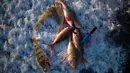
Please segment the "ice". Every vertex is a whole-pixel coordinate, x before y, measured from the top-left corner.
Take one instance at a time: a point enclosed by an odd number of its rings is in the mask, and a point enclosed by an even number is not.
[[[58,26],[54,18],[48,18],[45,22],[40,24],[38,30],[34,30],[34,27],[33,27],[36,22],[38,17],[42,11],[48,7],[49,5],[53,4],[54,0],[7,0],[3,3],[7,5],[7,9],[5,9],[7,14],[4,14],[4,15],[6,19],[9,14],[10,18],[10,20],[8,17],[8,20],[4,20],[8,23],[12,21],[12,23],[10,23],[12,27],[5,26],[6,30],[5,29],[2,33],[1,31],[0,34],[5,35],[3,32],[5,33],[8,29],[8,33],[6,33],[7,39],[5,42],[1,41],[2,37],[0,40],[0,45],[3,44],[2,50],[9,52],[10,52],[10,56],[8,57],[1,57],[0,60],[6,59],[5,62],[2,61],[4,67],[2,69],[2,73],[43,73],[41,68],[38,64],[35,59],[34,53],[34,49],[32,43],[30,39],[33,36],[35,36],[41,48],[41,50],[46,52],[49,57],[51,65],[51,67],[49,71],[49,73],[78,73],[83,69],[87,69],[91,68],[94,72],[100,73],[104,73],[109,71],[110,67],[114,72],[114,73],[118,73],[119,69],[121,72],[123,69],[121,65],[124,63],[125,59],[125,53],[121,53],[124,51],[122,47],[116,47],[114,43],[112,42],[114,44],[109,44],[105,39],[105,35],[110,31],[113,26],[110,19],[114,13],[115,10],[119,8],[119,6],[122,6],[121,0],[108,0],[105,2],[102,0],[65,0],[69,6],[76,14],[79,20],[84,27],[89,31],[96,25],[98,29],[92,34],[92,38],[89,44],[85,43],[84,47],[85,51],[84,57],[88,60],[88,63],[84,64],[81,63],[78,65],[76,70],[71,69],[66,59],[62,64],[59,64],[66,55],[67,45],[68,45],[68,41],[67,39],[59,44],[55,45],[55,52],[50,52],[46,45],[52,43],[52,37],[55,36]],[[1,36],[5,38],[6,36]]]

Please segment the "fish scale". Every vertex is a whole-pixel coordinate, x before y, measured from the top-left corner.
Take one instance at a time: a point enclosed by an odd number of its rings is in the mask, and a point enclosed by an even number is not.
[[[39,46],[36,41],[36,38],[34,37],[32,37],[32,42],[34,46],[34,51],[36,59],[39,64],[42,68],[45,73],[50,66],[49,62],[48,57],[45,52],[42,52]]]
[[[67,57],[70,65],[72,68],[76,68],[77,64],[78,64],[78,60],[79,56],[78,57],[78,52],[73,43],[71,38],[73,37],[71,36],[69,36],[69,43],[67,49],[67,54],[70,56]]]

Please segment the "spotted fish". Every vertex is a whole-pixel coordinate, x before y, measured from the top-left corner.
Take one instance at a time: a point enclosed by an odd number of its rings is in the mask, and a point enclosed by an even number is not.
[[[34,46],[34,53],[37,61],[42,68],[45,73],[47,72],[50,67],[49,59],[45,52],[42,52],[39,45],[37,44],[36,39],[35,37],[31,37],[33,38],[31,39]]]

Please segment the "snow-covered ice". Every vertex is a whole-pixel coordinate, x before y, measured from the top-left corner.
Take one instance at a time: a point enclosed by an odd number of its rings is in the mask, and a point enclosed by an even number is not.
[[[68,40],[66,40],[54,46],[55,50],[54,54],[48,50],[47,45],[48,44],[52,42],[52,38],[55,34],[58,27],[57,23],[56,22],[53,18],[49,18],[43,23],[39,25],[38,31],[35,31],[33,25],[36,23],[37,19],[41,12],[54,2],[53,0],[4,0],[2,5],[1,5],[5,10],[5,14],[2,15],[2,23],[5,23],[6,28],[3,30],[0,29],[0,40],[0,45],[2,45],[0,51],[4,51],[9,52],[9,57],[5,54],[4,56],[0,56],[0,65],[1,73],[42,73],[42,70],[35,60],[33,46],[30,39],[32,36],[36,36],[39,44],[40,45],[42,50],[46,52],[50,59],[51,67],[49,71],[49,73],[79,73],[79,71],[83,69],[87,69],[91,68],[94,72],[100,73],[104,73],[109,71],[109,69],[112,69],[114,73],[118,73],[122,71],[123,69],[122,65],[125,61],[125,53],[122,47],[118,47],[112,42],[107,42],[109,41],[105,39],[107,33],[111,31],[112,21],[111,23],[112,16],[117,9],[121,6],[122,6],[122,1],[120,0],[105,0],[107,1],[101,0],[64,0],[69,6],[76,14],[79,20],[83,26],[84,27],[89,31],[96,25],[98,29],[92,34],[92,38],[89,44],[85,43],[84,47],[85,51],[84,57],[88,60],[88,63],[84,64],[80,63],[77,68],[76,70],[71,69],[66,60],[63,64],[59,64],[60,61],[65,57],[67,44],[68,44]],[[4,43],[1,37],[7,37],[5,42]]]

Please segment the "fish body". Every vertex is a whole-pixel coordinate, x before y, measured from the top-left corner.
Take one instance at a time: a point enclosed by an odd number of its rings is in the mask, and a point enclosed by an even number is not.
[[[42,68],[44,72],[47,72],[48,68],[49,70],[50,65],[48,57],[45,52],[42,52],[39,46],[36,41],[36,38],[35,37],[31,37],[33,38],[31,39],[34,46],[34,53],[37,61]]]
[[[63,7],[62,9],[61,5],[59,5],[56,1],[55,6],[55,11],[57,18],[58,25],[59,25],[63,24],[64,20]]]
[[[79,44],[83,37],[82,34],[81,34],[79,29],[77,29],[79,28],[75,29],[73,34],[72,35],[73,39],[72,37],[73,41],[73,42],[76,48],[80,48],[81,46]]]
[[[67,23],[71,26],[73,26],[73,21],[75,26],[76,27],[81,28],[80,24],[74,11],[73,11],[67,6],[63,0],[59,0],[57,1],[61,4],[63,8],[62,7],[64,15],[64,16]]]
[[[73,14],[67,5],[61,0],[60,1],[60,2],[63,8],[63,12],[65,17],[66,22],[71,26],[73,26],[72,23],[73,20],[74,22]]]
[[[56,2],[48,8],[43,11],[38,17],[38,22],[37,20],[36,24],[34,24],[35,29],[37,29],[39,24],[40,23],[44,23],[42,22],[46,20],[48,16],[54,15],[56,18],[57,24],[60,25],[61,25],[58,30],[61,29],[62,25],[64,21],[64,16],[62,7],[57,3]]]
[[[56,14],[57,18],[57,22],[59,26],[57,31],[57,35],[64,27],[63,25],[64,23],[64,16],[63,9],[56,1],[55,6]]]
[[[74,29],[74,27],[67,27],[65,28],[58,34],[53,42],[54,44],[60,42],[61,41],[68,36],[69,36],[70,32],[71,34]]]
[[[68,57],[67,58],[71,67],[74,69],[75,69],[78,64],[79,56],[78,51],[75,47],[71,39],[70,40],[71,36],[70,35],[69,39],[69,43],[67,49],[67,53]]]
[[[75,47],[78,51],[80,54],[80,58],[82,63],[87,62],[87,60],[83,57],[84,53],[83,43],[82,45],[79,45],[81,40],[82,40],[83,36],[81,34],[79,29],[75,29],[73,34],[72,37],[73,42]]]
[[[48,45],[48,47],[52,50],[54,50],[53,46],[57,43],[61,42],[62,41],[66,38],[73,32],[74,28],[75,27],[67,27],[63,29],[60,33],[56,35],[55,40],[54,38],[53,43]]]
[[[55,7],[50,7],[48,8],[41,13],[38,17],[38,22],[37,20],[36,24],[34,24],[35,29],[39,28],[38,27],[38,24],[41,23],[46,19],[47,19],[48,16],[52,14],[53,14],[53,13],[55,9]]]

